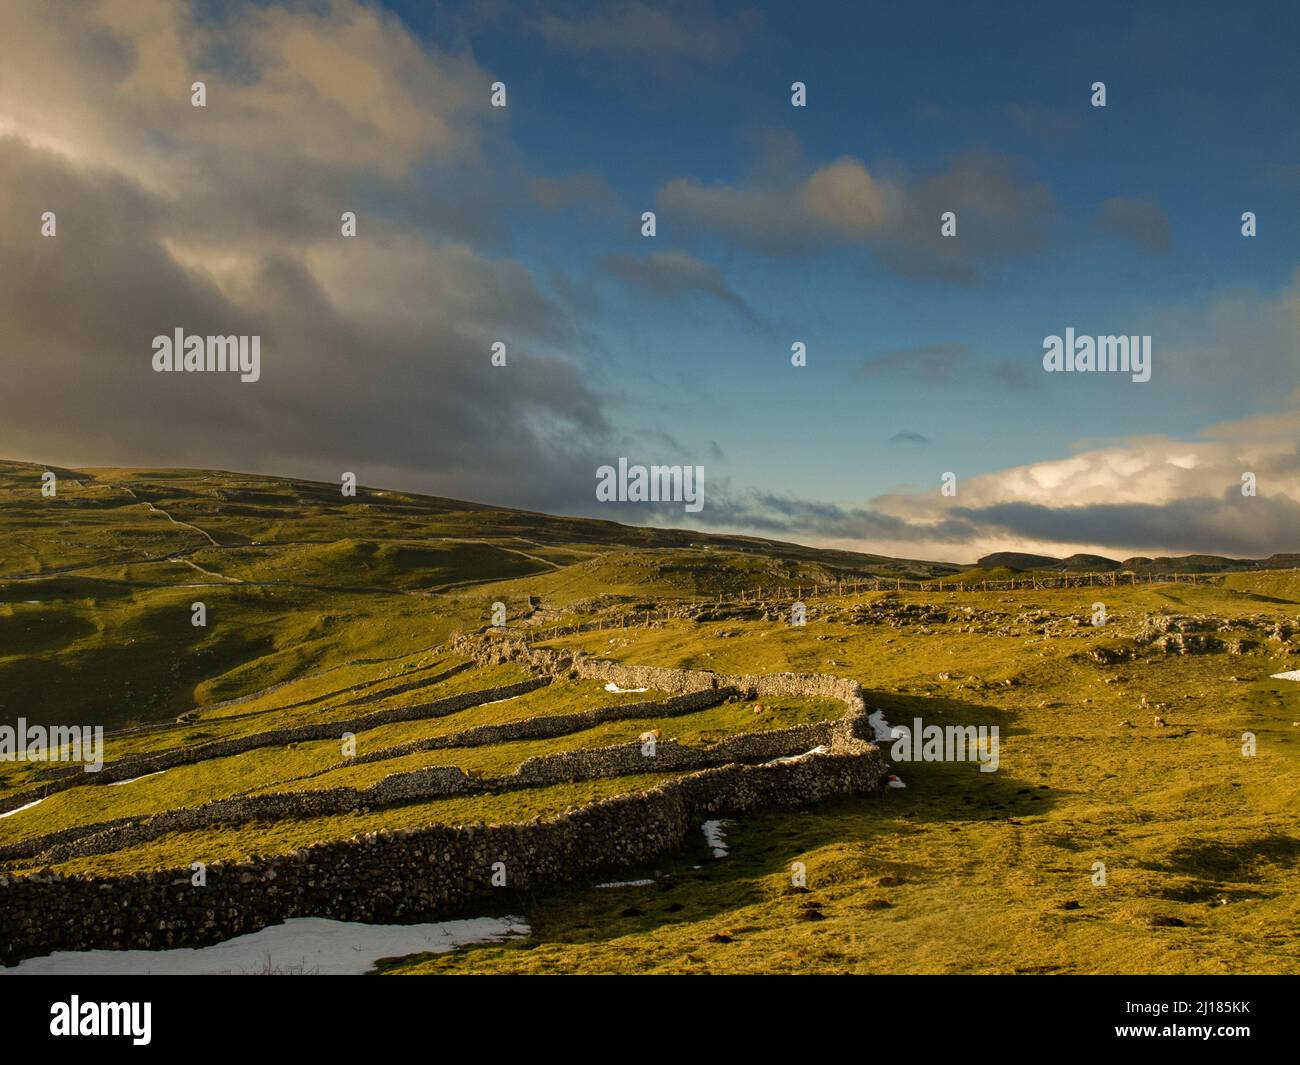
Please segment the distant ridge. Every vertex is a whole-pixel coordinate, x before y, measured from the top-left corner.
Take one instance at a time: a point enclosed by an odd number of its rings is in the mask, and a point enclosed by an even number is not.
[[[1300,568],[1300,553],[1277,553],[1265,559],[1236,559],[1223,556],[1199,554],[1172,557],[1166,556],[1155,557],[1135,556],[1119,561],[1098,555],[1080,553],[1064,558],[1017,552],[995,552],[979,559],[975,566],[982,570],[1006,569],[1024,572],[1042,570],[1057,572],[1108,572],[1120,570],[1141,573],[1207,573],[1267,569]]]
[[[977,566],[983,569],[993,569],[1002,568],[1018,570],[1045,569],[1058,569],[1063,567],[1062,560],[1049,556],[1006,551],[993,553],[978,559]]]

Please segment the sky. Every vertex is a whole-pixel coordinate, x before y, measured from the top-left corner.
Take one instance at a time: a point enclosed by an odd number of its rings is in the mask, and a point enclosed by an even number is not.
[[[210,467],[402,489],[539,510],[968,563],[993,550],[1130,555],[1212,553],[1255,557],[1300,549],[1300,74],[1293,59],[1300,14],[1291,4],[858,4],[263,2],[152,0],[6,0],[0,21],[0,458],[70,466]],[[189,334],[260,336],[262,376],[154,372],[152,339],[180,328]],[[597,468],[619,462],[704,467],[705,505],[598,501]],[[1151,374],[1046,372],[1044,339],[1074,333],[1151,337]],[[342,235],[342,212],[356,213],[356,236]]]

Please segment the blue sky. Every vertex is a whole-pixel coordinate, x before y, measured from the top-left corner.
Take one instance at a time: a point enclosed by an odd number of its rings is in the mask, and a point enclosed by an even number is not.
[[[543,45],[505,10],[495,19],[472,5],[430,18],[425,4],[392,4],[422,36],[449,47],[469,44],[482,68],[508,82],[510,135],[534,172],[559,178],[580,170],[607,180],[627,215],[594,223],[522,209],[510,224],[510,250],[541,273],[556,267],[600,291],[603,256],[680,248],[719,268],[733,290],[768,321],[753,329],[720,306],[685,315],[669,301],[620,303],[593,325],[620,379],[648,389],[684,374],[700,391],[678,422],[663,402],[659,422],[698,450],[706,441],[697,420],[704,407],[735,476],[788,491],[873,493],[933,478],[934,452],[888,446],[894,433],[911,429],[961,452],[968,473],[1067,454],[1076,439],[1141,432],[1194,432],[1208,420],[1199,397],[1157,384],[1140,392],[1111,381],[1054,385],[1035,372],[1043,335],[1065,328],[1145,332],[1146,305],[1192,310],[1233,285],[1273,293],[1292,282],[1297,232],[1296,11],[1280,4],[1248,11],[1207,4],[1137,10],[1130,4],[1091,5],[1073,17],[1047,5],[819,5],[719,5],[702,24],[718,39],[698,55],[668,54],[649,43],[632,56]],[[674,178],[740,185],[761,160],[763,138],[786,138],[810,169],[846,155],[923,176],[943,171],[953,156],[970,150],[997,153],[1050,191],[1053,206],[1037,226],[1049,234],[1038,251],[992,263],[976,282],[957,284],[898,276],[861,248],[821,249],[793,257],[770,257],[731,247],[660,210],[658,238],[648,242],[633,228],[636,215]],[[854,370],[864,358],[916,345],[967,345],[974,381],[858,379]],[[1155,254],[1120,235],[1098,233],[1093,220],[1101,203],[1114,196],[1141,198],[1168,219],[1173,248]],[[1260,381],[1214,394],[1215,417],[1239,417],[1256,409]],[[978,369],[1004,361],[1024,367],[1029,379],[1018,394]],[[813,364],[801,377],[784,365],[790,337],[810,344]],[[1264,219],[1259,237],[1244,242],[1238,218],[1248,208]],[[806,81],[811,105],[790,107],[789,84]],[[991,433],[988,417],[1009,401],[1017,413]],[[1107,83],[1107,108],[1090,106],[1091,83]],[[571,16],[578,25],[596,25],[602,9],[588,8]],[[845,464],[816,462],[828,446],[845,450]],[[758,410],[769,431],[751,432]]]
[[[569,513],[607,514],[591,493],[594,465],[616,459],[705,465],[710,503],[695,519],[669,508],[614,508],[621,521],[685,524],[962,561],[993,547],[1124,553],[1286,551],[1300,504],[1296,456],[1300,146],[1294,49],[1300,17],[1290,5],[967,4],[817,5],[597,3],[157,3],[152,23],[120,4],[92,5],[60,24],[27,2],[8,12],[8,41],[42,40],[50,50],[20,83],[0,126],[33,192],[71,158],[69,203],[139,195],[143,240],[111,246],[124,264],[158,259],[157,274],[95,283],[74,258],[76,234],[38,257],[47,284],[106,306],[174,287],[194,320],[262,322],[270,344],[266,383],[256,394],[126,377],[123,399],[153,412],[139,440],[125,442],[104,427],[57,431],[37,409],[0,439],[10,457],[159,464],[162,445],[181,462],[333,478],[344,463],[367,481]],[[1153,380],[1043,373],[1042,339],[1069,326],[1084,334],[1151,334]],[[32,319],[22,342],[77,348],[17,284],[1,294]],[[362,231],[345,256],[321,229],[343,203],[359,211]],[[204,75],[212,91],[206,113],[174,107],[173,87]],[[205,410],[231,419],[243,444],[215,444],[192,427]],[[476,360],[489,338],[508,341],[511,364],[492,377]],[[1254,511],[1235,502],[1240,470],[1264,471]],[[937,498],[943,471],[961,479],[957,501]],[[938,238],[940,211],[957,211],[957,237]],[[508,107],[487,107],[488,85],[506,83]],[[789,365],[794,340],[808,344],[809,366]],[[639,234],[641,211],[657,212],[657,236]],[[790,106],[791,82],[807,83],[807,107]],[[1241,236],[1241,212],[1257,213],[1258,236]],[[1107,107],[1090,106],[1093,82],[1106,83]],[[58,81],[44,72],[62,61],[78,72]]]

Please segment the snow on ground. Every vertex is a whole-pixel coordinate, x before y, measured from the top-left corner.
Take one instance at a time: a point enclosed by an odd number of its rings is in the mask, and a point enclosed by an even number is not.
[[[649,691],[649,688],[621,688],[616,682],[610,681],[605,686],[606,691],[612,693],[640,693]]]
[[[888,742],[896,738],[894,733],[884,716],[883,710],[878,708],[868,716],[868,722],[873,728],[875,732],[875,741],[880,742]],[[907,787],[895,774],[887,777],[887,787],[899,789]]]
[[[725,839],[724,826],[735,823],[728,820],[711,820],[703,823],[702,830],[708,844],[712,849],[714,858],[725,858],[728,853],[728,847]]]
[[[10,817],[16,814],[33,807],[44,801],[43,797],[21,806],[7,812],[0,813],[0,818],[5,818]]]
[[[1300,681],[1300,670],[1293,670],[1272,675],[1272,679],[1281,679],[1293,681]]]
[[[764,764],[769,765],[784,764],[789,763],[798,762],[813,756],[830,752],[826,745],[819,745],[800,755],[779,757],[771,760]]]
[[[889,723],[885,719],[883,710],[878,708],[868,716],[868,723],[873,727],[876,741],[889,741],[893,739]]]
[[[367,973],[378,959],[424,952],[443,953],[471,943],[497,941],[512,933],[527,934],[530,929],[522,917],[507,916],[410,925],[373,925],[316,918],[298,918],[207,947],[148,950],[59,952],[43,957],[24,960],[15,967],[0,970],[3,974],[70,975],[192,975],[215,974],[252,975],[283,971],[312,975],[355,975]]]
[[[616,882],[607,882],[594,885],[597,888],[606,889],[610,889],[630,887],[642,887],[654,884],[654,879],[639,879],[630,881]]]
[[[131,783],[149,777],[160,775],[167,770],[160,770],[137,777],[119,781],[110,782],[107,786],[119,786]]]

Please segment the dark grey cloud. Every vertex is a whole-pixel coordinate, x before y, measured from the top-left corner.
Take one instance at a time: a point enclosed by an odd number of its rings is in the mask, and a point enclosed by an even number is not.
[[[1120,196],[1106,199],[1097,210],[1096,227],[1103,233],[1129,241],[1145,252],[1154,255],[1167,255],[1173,246],[1171,225],[1163,208],[1156,201]]]
[[[1242,497],[1235,487],[1221,495],[1190,498],[1159,504],[1111,503],[1053,506],[1022,502],[1007,502],[981,506],[949,505],[941,508],[925,507],[924,517],[888,512],[875,505],[845,506],[754,490],[738,489],[727,483],[711,486],[699,523],[719,531],[752,530],[766,536],[807,541],[855,541],[868,545],[881,542],[928,544],[931,554],[942,554],[945,545],[960,555],[965,544],[1033,541],[1042,545],[1059,544],[1063,552],[1085,543],[1121,553],[1164,554],[1207,553],[1239,557],[1261,557],[1296,548],[1296,530],[1300,528],[1300,503],[1281,497]],[[671,517],[671,508],[665,508],[662,517]]]
[[[867,358],[858,365],[855,376],[862,378],[901,374],[930,378],[942,378],[950,376],[955,369],[970,358],[970,350],[966,344],[958,342],[946,342],[935,344],[910,346],[893,349]]]
[[[1054,507],[1028,503],[1002,503],[969,510],[957,508],[954,515],[984,527],[990,534],[1004,533],[1058,543],[1089,543],[1104,546],[1148,545],[1154,551],[1178,553],[1210,553],[1234,556],[1264,556],[1279,550],[1294,549],[1296,532],[1300,527],[1300,504],[1282,497],[1241,497],[1239,491],[1222,498],[1203,497],[1175,500],[1159,504],[1102,504]]]
[[[876,267],[914,279],[969,285],[985,282],[1002,262],[1038,254],[1049,244],[1056,200],[1046,184],[1031,178],[1016,159],[980,149],[955,156],[941,172],[917,178],[891,163],[870,167],[854,157],[843,157],[799,177],[786,173],[762,173],[750,184],[705,183],[690,177],[677,178],[660,188],[655,199],[662,218],[690,224],[681,228],[701,240],[714,235],[768,256],[810,256],[838,249],[861,248]],[[956,214],[956,236],[943,236],[942,219],[946,211]]]
[[[917,279],[971,285],[986,281],[1002,262],[1031,257],[1048,247],[1056,206],[1055,198],[1047,184],[1030,177],[1020,160],[983,149],[957,154],[944,172],[907,184],[901,223],[879,246],[880,261],[896,272]],[[956,214],[956,237],[943,237],[939,220],[946,211]]]
[[[601,264],[604,271],[623,282],[632,289],[651,296],[665,304],[671,304],[702,299],[727,308],[749,327],[761,324],[761,317],[730,285],[717,267],[680,251],[655,251],[640,258],[623,253],[607,256]]]
[[[732,16],[713,13],[705,4],[676,2],[648,3],[641,0],[609,0],[595,4],[560,2],[532,5],[521,15],[528,28],[552,48],[574,53],[595,54],[610,58],[635,57],[657,62],[669,59],[712,61],[733,56],[745,47],[760,25],[758,13],[745,9]]]
[[[931,443],[930,439],[922,434],[914,431],[906,430],[901,430],[890,437],[888,442],[892,445],[903,444],[908,444],[927,445]]]
[[[241,253],[240,284],[232,290],[202,256],[187,266],[170,249],[176,232],[197,241],[206,231],[181,200],[160,198],[120,176],[72,165],[60,156],[11,137],[0,141],[0,231],[17,235],[0,250],[0,317],[6,322],[2,347],[8,371],[0,381],[0,453],[69,465],[153,464],[211,466],[336,479],[344,469],[366,482],[396,480],[417,490],[536,506],[577,507],[590,501],[595,452],[611,434],[604,400],[563,351],[573,325],[524,270],[453,245],[425,247],[384,267],[385,252],[375,253],[376,267],[327,292],[317,255],[361,255],[365,248],[336,235],[324,251],[305,245],[229,241],[220,217],[208,220],[217,249]],[[189,333],[262,336],[262,380],[246,385],[233,376],[152,372],[152,338],[180,326]],[[41,238],[38,217],[46,209],[58,210],[58,237]],[[490,366],[490,344],[498,338],[508,341],[508,367]],[[262,194],[285,203],[307,194],[301,182]],[[402,285],[413,285],[421,300],[402,299]],[[374,291],[355,291],[361,275]],[[402,276],[413,262],[420,276]]]
[[[548,211],[562,211],[578,207],[605,206],[615,204],[617,196],[607,179],[602,175],[587,170],[563,175],[534,177],[529,183],[529,190],[538,204]]]
[[[1030,371],[1030,366],[1038,367],[1037,361],[1031,364],[1000,360],[977,359],[966,344],[959,342],[944,342],[891,349],[868,357],[857,364],[854,373],[856,379],[863,380],[888,377],[931,382],[959,382],[991,377],[1007,387],[1032,388],[1040,383]]]
[[[722,530],[749,529],[768,536],[855,540],[866,542],[911,539],[927,539],[957,544],[976,539],[979,527],[963,518],[925,524],[869,507],[851,507],[752,489],[736,489],[727,484],[710,486],[706,483],[707,502],[699,518],[707,527]]]
[[[1080,143],[1083,130],[1079,117],[1075,114],[1035,102],[1009,103],[1004,109],[1007,116],[1022,133],[1053,150],[1062,150]]]

